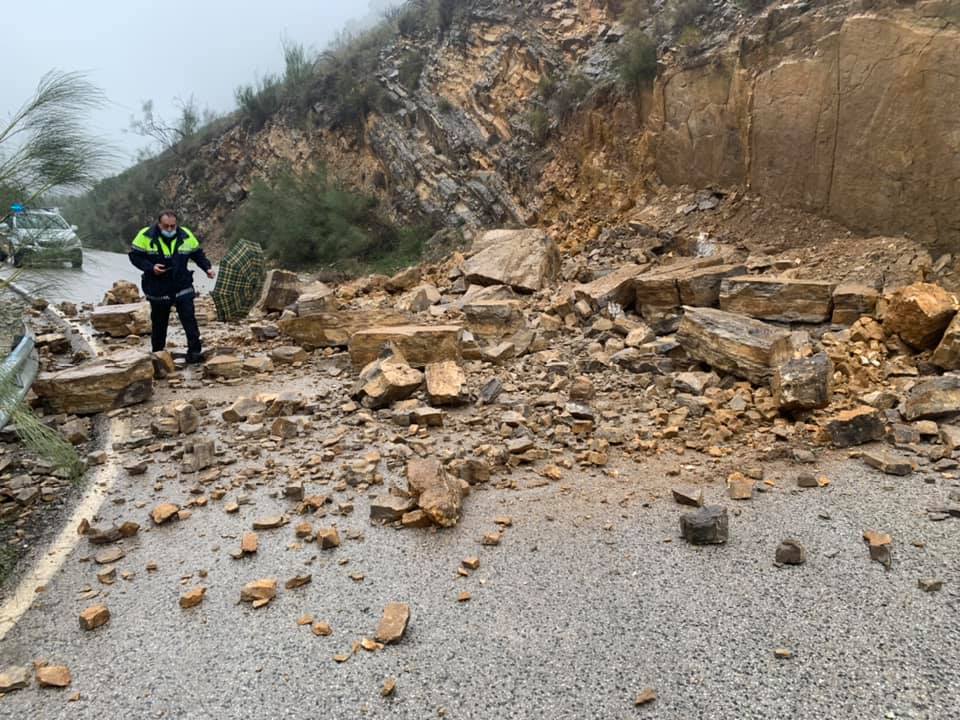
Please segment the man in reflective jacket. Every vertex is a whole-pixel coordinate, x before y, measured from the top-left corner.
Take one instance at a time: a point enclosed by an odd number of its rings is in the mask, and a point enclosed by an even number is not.
[[[187,268],[191,259],[211,278],[215,277],[211,263],[206,257],[196,236],[187,228],[179,225],[177,214],[171,210],[163,210],[154,226],[142,229],[134,239],[129,255],[132,264],[143,272],[142,289],[151,306],[152,334],[152,350],[156,352],[165,349],[168,323],[171,310],[174,306],[187,337],[187,363],[201,363],[201,341],[194,308],[193,272]]]

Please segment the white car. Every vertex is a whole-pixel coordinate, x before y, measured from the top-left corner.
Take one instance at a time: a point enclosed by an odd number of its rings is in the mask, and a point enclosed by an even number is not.
[[[73,267],[81,267],[83,261],[82,244],[76,233],[77,228],[68,224],[56,208],[28,208],[14,204],[10,213],[0,221],[0,262],[10,259],[16,267],[20,267],[26,262],[59,263],[70,262]]]

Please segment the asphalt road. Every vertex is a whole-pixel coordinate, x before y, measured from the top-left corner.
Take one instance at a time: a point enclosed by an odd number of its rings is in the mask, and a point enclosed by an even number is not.
[[[18,285],[55,303],[66,300],[77,303],[101,303],[104,293],[118,280],[127,280],[134,283],[139,287],[141,274],[130,262],[126,254],[85,249],[83,268],[74,269],[66,266],[53,268],[24,268],[18,277]],[[208,292],[213,289],[215,281],[209,279],[198,268],[194,268],[194,284],[199,292]],[[7,276],[12,272],[12,265],[0,266],[0,274]]]
[[[314,526],[337,525],[344,544],[323,552],[313,544],[298,545],[293,530],[300,517],[281,529],[260,531],[257,554],[237,561],[228,556],[257,517],[291,512],[294,504],[276,494],[284,482],[252,479],[178,523],[151,529],[147,512],[159,501],[187,502],[197,477],[171,473],[171,465],[153,461],[145,476],[121,478],[101,512],[100,524],[136,520],[144,529],[124,546],[114,586],[99,585],[91,548],[84,540],[0,646],[0,666],[42,659],[69,666],[75,679],[67,691],[31,687],[0,698],[0,716],[48,718],[477,718],[698,718],[711,719],[957,718],[960,682],[960,520],[930,521],[923,509],[943,503],[956,481],[887,477],[841,456],[816,468],[833,480],[829,487],[801,491],[792,486],[797,466],[767,466],[776,487],[742,504],[726,499],[721,479],[705,487],[707,500],[730,508],[731,542],[698,549],[679,540],[678,522],[685,509],[672,501],[662,467],[624,464],[620,477],[570,472],[562,481],[522,491],[485,487],[468,496],[459,526],[439,532],[370,526],[366,495],[356,496],[352,515],[310,519]],[[383,606],[390,601],[409,602],[413,615],[405,639],[374,653],[360,650],[342,665],[332,659],[373,634]],[[244,583],[266,577],[279,579],[278,598],[259,611],[237,601]],[[892,570],[871,561],[860,534],[869,528],[889,532],[894,538]],[[801,567],[774,567],[774,548],[787,536],[804,543],[810,559]],[[111,622],[92,633],[78,628],[78,612],[99,601],[110,606]],[[514,520],[499,547],[481,547],[479,540],[505,514]],[[177,606],[180,593],[195,586],[208,587],[205,603],[188,611]],[[305,612],[330,623],[334,635],[319,638],[296,622]],[[478,554],[481,568],[465,578],[457,575],[459,561]],[[297,590],[283,590],[283,581],[308,571],[313,582]],[[633,697],[647,686],[657,691],[657,701],[636,709]],[[916,581],[930,576],[945,582],[941,592],[921,592]],[[234,515],[223,506],[242,492],[253,500]],[[383,699],[379,691],[388,676],[398,681],[394,697]],[[238,389],[218,388],[203,395],[215,403]],[[235,478],[242,461],[222,468],[226,479]],[[331,487],[307,483],[307,493],[331,493]],[[792,650],[793,659],[775,659],[779,646]],[[81,598],[85,588],[100,592],[96,598]],[[456,602],[464,589],[472,594],[470,602]],[[318,424],[317,442],[327,437]]]

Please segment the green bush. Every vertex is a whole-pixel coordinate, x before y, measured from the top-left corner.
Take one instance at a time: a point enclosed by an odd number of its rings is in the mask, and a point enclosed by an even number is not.
[[[655,42],[645,33],[638,31],[634,31],[624,39],[622,47],[616,58],[615,65],[621,80],[628,92],[638,92],[652,83],[656,76],[657,70],[657,50]]]
[[[680,0],[676,4],[673,10],[672,29],[674,33],[681,32],[690,26],[694,26],[697,18],[709,12],[711,7],[708,0]]]
[[[268,257],[283,266],[295,268],[350,264],[358,266],[368,266],[397,259],[416,260],[423,237],[419,229],[399,229],[381,216],[377,202],[374,198],[352,192],[331,181],[324,168],[320,167],[314,171],[298,174],[289,169],[282,170],[269,180],[256,180],[249,196],[229,224],[228,234],[233,237],[243,237],[260,243]]]
[[[239,111],[254,131],[261,129],[272,116],[279,112],[282,105],[282,88],[280,80],[275,75],[267,75],[254,84],[242,85],[235,90],[235,97]]]
[[[409,52],[403,58],[399,67],[399,80],[406,90],[411,92],[415,91],[420,81],[425,65],[425,59],[419,52]]]
[[[580,73],[575,73],[562,83],[555,91],[549,103],[550,110],[559,121],[566,121],[576,110],[589,93],[592,86],[591,81]]]
[[[540,108],[536,108],[528,113],[527,119],[530,129],[533,142],[540,147],[544,146],[549,138],[550,134],[550,118],[547,112]]]

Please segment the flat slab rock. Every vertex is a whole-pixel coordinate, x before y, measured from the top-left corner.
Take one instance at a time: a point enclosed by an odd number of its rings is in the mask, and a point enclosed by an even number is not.
[[[536,229],[519,230],[494,230],[483,234],[474,246],[478,251],[464,262],[463,269],[467,282],[483,285],[507,285],[519,292],[532,293],[554,284],[560,271],[561,258],[557,246],[543,231]]]
[[[905,418],[910,421],[935,418],[960,413],[960,376],[954,375],[944,375],[944,376],[918,382],[907,393],[905,404]]]
[[[793,343],[789,332],[748,317],[712,308],[698,308],[686,306],[676,337],[688,355],[717,369],[742,377],[757,385],[766,384],[773,371],[773,366],[792,355]]]
[[[869,466],[879,470],[886,474],[900,476],[905,476],[911,474],[915,468],[913,462],[904,456],[884,450],[871,450],[863,453],[863,460]]]
[[[150,333],[152,326],[149,303],[145,302],[135,302],[135,303],[99,306],[94,308],[90,315],[90,323],[96,331],[107,334],[111,337],[120,338],[130,335],[145,335]]]
[[[391,344],[396,348],[410,366],[423,367],[430,363],[448,360],[459,360],[461,355],[460,342],[463,328],[459,325],[400,325],[396,326],[375,327],[358,331],[350,338],[349,351],[354,368],[362,368],[379,357],[384,346]]]
[[[117,352],[107,357],[94,360],[66,370],[40,373],[32,386],[45,408],[54,412],[82,415],[94,414],[143,402],[153,394],[154,369],[152,355],[148,352],[130,349]]]
[[[881,440],[884,436],[885,426],[883,415],[878,409],[865,405],[837,413],[826,422],[825,430],[831,442],[835,447],[844,448]]]
[[[371,309],[372,310],[341,310],[330,312],[313,312],[308,315],[282,317],[277,323],[280,332],[296,341],[300,346],[315,348],[347,346],[351,338],[357,331],[373,327],[399,325],[411,323],[411,316],[396,311]]]
[[[721,309],[750,316],[758,319],[788,322],[820,323],[830,320],[832,314],[835,283],[813,280],[804,280],[774,276],[757,276],[743,275],[725,278],[721,285],[719,301]]]

